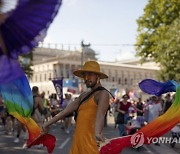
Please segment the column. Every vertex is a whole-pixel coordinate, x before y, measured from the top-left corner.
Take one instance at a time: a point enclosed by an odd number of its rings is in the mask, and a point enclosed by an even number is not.
[[[63,77],[66,78],[67,77],[66,70],[66,64],[63,64]]]
[[[55,70],[56,72],[56,74],[55,74],[58,79],[60,76],[60,64],[56,64]]]
[[[69,72],[69,78],[72,78],[72,65],[70,63],[69,66],[68,71],[69,69],[68,74]]]

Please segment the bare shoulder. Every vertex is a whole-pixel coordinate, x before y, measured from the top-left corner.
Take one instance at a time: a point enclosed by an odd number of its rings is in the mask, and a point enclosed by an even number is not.
[[[109,92],[105,90],[100,90],[102,91],[99,91],[95,94],[94,98],[96,103],[99,104],[99,102],[108,102],[109,104]]]
[[[78,105],[81,101],[87,94],[88,93],[84,92],[82,93],[81,93],[79,97],[78,97],[74,100],[75,104],[77,104]]]
[[[99,97],[102,97],[107,96],[105,97],[109,96],[109,92],[106,90],[102,90],[98,92]]]
[[[79,101],[86,97],[87,96],[87,92],[85,92],[81,93],[82,94],[78,97],[79,99]]]

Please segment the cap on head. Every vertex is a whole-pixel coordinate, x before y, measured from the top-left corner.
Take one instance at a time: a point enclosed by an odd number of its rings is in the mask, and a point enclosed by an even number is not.
[[[83,78],[84,78],[84,73],[87,72],[92,72],[96,74],[101,78],[99,79],[104,79],[109,77],[105,74],[101,72],[99,63],[98,63],[95,61],[89,61],[85,62],[85,63],[82,68],[82,69],[74,71],[73,74],[78,77]]]

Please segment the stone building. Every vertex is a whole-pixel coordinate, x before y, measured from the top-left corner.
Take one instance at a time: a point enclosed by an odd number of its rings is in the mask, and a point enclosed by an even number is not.
[[[77,94],[86,88],[82,83],[84,81],[73,76],[73,71],[81,68],[82,64],[87,60],[97,60],[95,51],[88,47],[84,48],[81,50],[72,51],[66,50],[54,49],[38,47],[33,52],[33,75],[29,82],[31,86],[37,85],[40,89],[40,91],[44,91],[46,93],[46,97],[52,93],[55,93],[55,90],[51,80],[50,79],[64,77],[64,92],[66,92],[68,88],[74,88]],[[136,92],[138,95],[143,94],[138,87],[138,83],[142,80],[146,78],[157,79],[157,72],[159,69],[154,63],[150,63],[142,65],[140,65],[138,59],[134,60],[131,60],[111,62],[97,61],[100,63],[102,71],[109,76],[109,78],[101,81],[103,85],[113,93],[117,90],[122,93],[126,91],[131,91]]]

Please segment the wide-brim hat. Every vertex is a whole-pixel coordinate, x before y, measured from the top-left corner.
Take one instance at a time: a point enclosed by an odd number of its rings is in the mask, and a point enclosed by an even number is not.
[[[95,61],[86,61],[81,70],[77,70],[73,72],[74,75],[81,78],[84,78],[84,73],[87,72],[92,72],[96,74],[99,74],[97,75],[101,78],[99,79],[104,79],[109,77],[105,74],[101,72],[99,63],[98,63]]]

